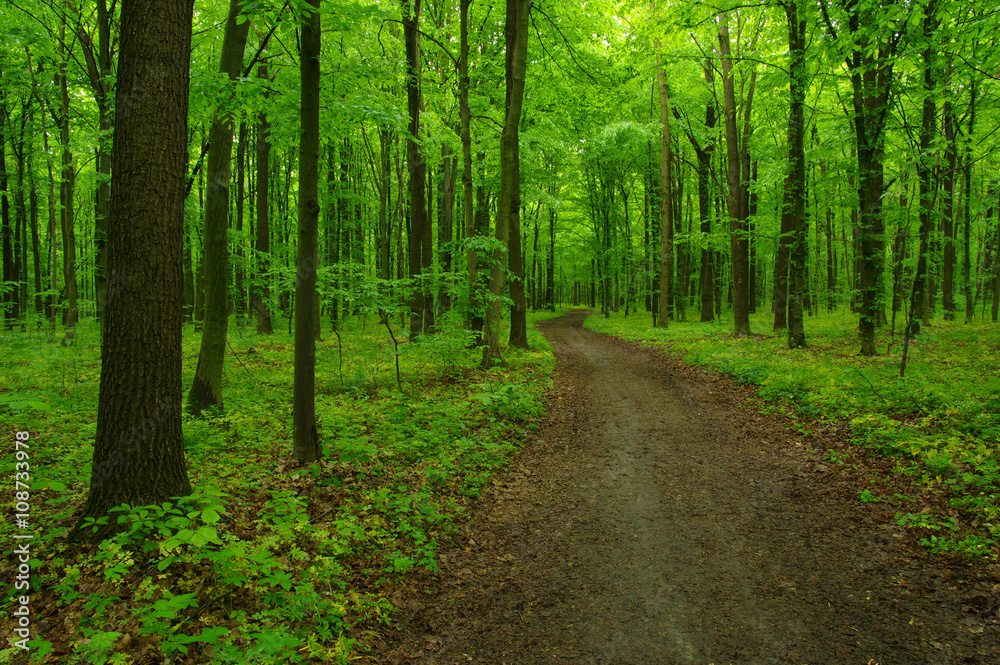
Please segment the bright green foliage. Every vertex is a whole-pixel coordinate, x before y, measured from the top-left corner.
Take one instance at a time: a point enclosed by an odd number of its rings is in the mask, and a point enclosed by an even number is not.
[[[395,376],[394,346],[375,315],[341,320],[340,339],[331,335],[317,345],[317,416],[330,455],[322,462],[303,467],[289,466],[288,451],[292,339],[286,335],[255,336],[233,325],[236,356],[225,376],[228,403],[226,413],[185,420],[185,447],[196,493],[162,505],[117,508],[103,520],[115,520],[125,528],[90,551],[69,547],[62,539],[84,499],[88,481],[97,391],[97,336],[90,322],[81,322],[76,346],[66,350],[50,339],[39,340],[15,355],[2,353],[2,370],[20,400],[50,403],[50,411],[3,408],[0,417],[32,432],[32,518],[39,533],[34,542],[32,590],[37,608],[52,601],[74,632],[54,631],[33,647],[35,662],[128,662],[139,639],[163,656],[221,663],[346,662],[365,650],[364,631],[389,621],[394,609],[389,599],[397,579],[414,568],[437,569],[436,550],[495,471],[506,464],[535,419],[541,415],[554,359],[542,336],[531,332],[532,351],[508,353],[508,368],[474,373],[465,332],[446,327],[418,344],[400,345],[402,392]],[[184,376],[193,373],[198,338],[186,330]],[[8,456],[0,471],[10,476],[15,460]],[[0,339],[0,347],[23,337],[13,332]],[[122,646],[126,634],[133,647]]]
[[[854,445],[865,454],[888,457],[895,461],[895,468],[925,492],[945,498],[941,513],[912,515],[899,523],[908,527],[949,531],[920,540],[934,551],[960,553],[995,558],[1000,552],[1000,448],[1000,358],[981,353],[988,326],[947,323],[925,330],[912,350],[906,379],[899,379],[899,341],[883,333],[878,339],[879,348],[892,351],[875,359],[856,356],[856,332],[850,331],[847,313],[815,316],[809,321],[812,345],[807,354],[785,348],[782,336],[738,339],[730,335],[724,324],[681,324],[665,332],[649,328],[649,317],[610,318],[589,317],[587,328],[657,344],[691,362],[732,375],[739,383],[756,386],[759,397],[800,421],[850,422]],[[845,463],[844,454],[831,447],[824,458],[833,463]],[[858,495],[861,502],[875,502],[881,499],[865,489]]]

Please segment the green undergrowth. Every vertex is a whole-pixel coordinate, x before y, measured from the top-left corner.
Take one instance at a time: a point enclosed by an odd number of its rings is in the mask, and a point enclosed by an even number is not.
[[[547,341],[529,325],[532,350],[505,352],[506,368],[475,370],[481,355],[456,321],[444,320],[441,333],[407,344],[405,331],[396,324],[400,372],[396,378],[396,346],[376,317],[352,317],[342,324],[339,336],[326,329],[317,348],[316,410],[325,458],[307,467],[290,463],[293,342],[281,320],[274,335],[257,335],[253,327],[231,322],[224,380],[225,411],[197,419],[184,416],[184,442],[194,494],[160,506],[122,507],[109,517],[125,526],[119,535],[96,546],[79,547],[63,541],[86,497],[94,436],[100,360],[97,328],[81,322],[73,345],[65,347],[43,333],[9,331],[0,336],[0,422],[10,443],[17,429],[30,432],[32,558],[31,563],[32,663],[210,662],[215,663],[346,663],[364,651],[372,632],[392,619],[392,591],[411,570],[437,570],[436,549],[497,470],[507,464],[542,414],[555,360]],[[184,337],[184,386],[192,384],[200,336],[187,326]],[[9,585],[0,626],[12,637],[13,591]],[[0,650],[0,660],[7,661],[21,652],[10,637]],[[3,458],[3,477],[14,478],[13,443]],[[2,497],[4,514],[15,513],[12,491]],[[0,530],[10,544],[14,527],[5,519]],[[529,324],[553,314],[530,315]]]
[[[750,318],[752,337],[735,338],[729,321],[718,323],[671,322],[667,329],[652,329],[649,314],[629,316],[590,316],[584,325],[593,330],[662,346],[691,363],[706,366],[733,376],[740,383],[756,386],[765,411],[779,408],[805,423],[820,421],[849,423],[853,444],[864,453],[893,460],[892,470],[905,474],[936,501],[904,501],[896,522],[913,530],[916,537],[931,550],[995,559],[1000,551],[1000,338],[996,324],[936,321],[911,342],[905,379],[899,377],[903,339],[885,329],[878,334],[876,357],[861,357],[856,315],[845,313],[824,314],[806,319],[807,349],[788,350],[785,334],[772,335],[770,315],[759,313]],[[862,502],[881,500],[865,490],[860,494]]]

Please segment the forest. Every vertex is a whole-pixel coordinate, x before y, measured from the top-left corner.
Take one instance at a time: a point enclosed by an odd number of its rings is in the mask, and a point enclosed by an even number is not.
[[[0,9],[0,208],[2,235],[0,362],[6,556],[3,659],[23,663],[393,662],[392,648],[446,659],[451,638],[425,616],[432,583],[478,567],[454,562],[469,552],[510,563],[469,531],[517,483],[584,469],[525,470],[566,431],[561,409],[573,408],[572,431],[649,417],[594,397],[600,379],[574,368],[617,366],[639,356],[698,399],[680,412],[727,398],[721,431],[760,422],[758,455],[797,460],[823,496],[847,496],[839,522],[863,521],[867,535],[889,528],[912,561],[947,576],[969,630],[946,640],[957,620],[937,614],[899,640],[975,663],[1000,654],[1000,349],[1000,87],[999,12],[989,3],[942,0],[770,0],[750,4],[670,0],[120,0],[5,0]],[[646,662],[606,637],[600,662]],[[706,642],[681,662],[724,662]],[[554,662],[535,645],[504,662]],[[479,633],[479,654],[499,653],[495,644]],[[620,373],[607,391],[640,384]]]

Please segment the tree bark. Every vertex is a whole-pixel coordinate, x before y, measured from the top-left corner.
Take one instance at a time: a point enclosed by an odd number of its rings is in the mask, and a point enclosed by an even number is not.
[[[316,283],[319,264],[318,222],[320,210],[318,195],[319,184],[320,114],[320,55],[321,41],[320,0],[309,0],[301,27],[300,68],[301,101],[300,106],[301,137],[299,149],[298,242],[296,265],[296,287],[293,404],[293,456],[300,462],[311,462],[320,459],[322,451],[317,429],[315,410],[315,328],[318,323]]]
[[[782,229],[788,228],[791,234],[788,282],[790,287],[788,301],[788,345],[791,349],[806,347],[803,308],[803,297],[806,285],[805,272],[807,258],[806,229],[805,155],[804,150],[805,125],[804,108],[807,75],[805,58],[806,38],[806,26],[805,13],[799,5],[800,0],[787,0],[785,8],[789,34],[790,104],[788,127],[788,174],[785,185],[782,215]]]
[[[741,181],[742,166],[737,124],[735,94],[733,81],[728,16],[725,12],[720,12],[718,34],[723,74],[724,110],[727,150],[727,180],[728,184],[727,205],[729,214],[734,316],[734,333],[738,336],[750,335],[749,314],[749,249],[747,215]]]
[[[109,509],[124,504],[133,506],[159,503],[191,492],[183,450],[181,368],[182,253],[187,140],[188,93],[192,6],[188,0],[124,0],[121,15],[121,44],[116,91],[116,129],[112,152],[113,167],[108,236],[109,269],[96,435],[89,493],[81,518],[70,537],[91,540],[104,538],[118,527],[114,519],[95,533],[84,526],[85,519],[106,516]]]
[[[434,328],[434,316],[433,297],[429,289],[428,281],[433,259],[432,232],[426,206],[426,161],[420,143],[420,112],[422,103],[419,28],[422,0],[402,0],[404,37],[406,57],[406,84],[409,121],[406,153],[409,173],[410,221],[409,245],[409,274],[414,283],[414,290],[410,305],[410,336],[413,340],[423,333],[431,333]]]
[[[490,299],[487,305],[484,323],[484,351],[480,367],[487,369],[502,361],[499,340],[499,328],[501,309],[501,300],[504,290],[504,271],[506,260],[504,249],[508,249],[511,216],[518,214],[515,207],[518,203],[519,169],[518,157],[519,127],[526,79],[529,0],[506,0],[505,40],[506,44],[505,62],[506,80],[505,120],[501,138],[501,178],[498,199],[496,225],[496,239],[501,246],[494,252],[489,281]]]
[[[233,134],[233,117],[217,110],[210,131],[207,175],[208,183],[205,211],[203,248],[205,292],[203,331],[196,373],[188,398],[188,410],[195,415],[210,407],[223,409],[222,376],[227,339],[229,296],[228,289],[229,274],[228,223]],[[241,75],[243,58],[250,22],[236,23],[243,0],[231,0],[221,52],[220,71],[234,81]]]

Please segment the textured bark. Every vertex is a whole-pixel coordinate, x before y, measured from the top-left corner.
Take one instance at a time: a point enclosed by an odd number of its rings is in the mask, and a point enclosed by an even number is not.
[[[188,0],[124,0],[121,13],[120,48],[115,107],[117,123],[112,152],[113,169],[108,234],[109,269],[96,435],[89,493],[81,518],[71,537],[94,540],[109,535],[117,526],[114,519],[95,534],[83,526],[84,519],[104,517],[109,509],[124,504],[135,506],[157,503],[192,492],[183,453],[181,367],[182,249],[187,136],[189,64],[192,6]]]
[[[310,462],[320,459],[322,451],[317,429],[315,410],[315,329],[318,323],[316,283],[319,264],[318,222],[320,210],[318,197],[320,133],[319,125],[320,105],[320,51],[321,43],[320,0],[309,0],[301,28],[300,69],[301,102],[300,107],[301,138],[299,149],[298,238],[297,238],[294,372],[293,397],[293,455],[299,462]]]
[[[886,128],[892,92],[893,65],[900,35],[892,33],[883,34],[873,31],[880,5],[872,7],[849,4],[845,9],[848,14],[847,29],[852,37],[851,48],[846,55],[846,64],[852,83],[852,117],[855,133],[859,211],[860,279],[860,310],[861,356],[876,356],[875,328],[885,320],[881,291],[884,257],[884,225],[882,205],[885,192],[883,160]],[[837,29],[825,14],[829,32],[836,34]]]
[[[732,61],[727,13],[723,12],[718,14],[719,20],[718,35],[722,65],[724,100],[724,116],[727,150],[727,204],[729,216],[734,318],[734,333],[739,336],[750,335],[749,314],[749,250],[747,216],[744,192],[741,182],[742,165],[737,127],[737,114],[732,69]]]
[[[496,225],[496,240],[504,247],[508,246],[511,215],[517,215],[519,176],[518,150],[520,122],[526,78],[529,0],[507,0],[505,32],[506,49],[505,58],[506,83],[505,120],[501,138],[501,178],[498,199]],[[504,251],[498,248],[494,253],[489,282],[490,300],[487,305],[484,323],[484,352],[480,367],[486,369],[501,361],[499,330],[502,295],[504,291],[504,271],[506,259]]]
[[[793,349],[806,346],[804,327],[803,298],[806,285],[805,275],[807,256],[806,233],[806,208],[804,139],[805,135],[804,105],[807,75],[805,57],[806,20],[805,13],[799,5],[800,0],[788,0],[785,5],[789,36],[790,104],[788,127],[788,173],[785,185],[782,213],[782,231],[789,229],[791,236],[788,270],[789,295],[788,300],[788,346]]]
[[[404,37],[406,56],[406,85],[409,120],[406,154],[409,173],[410,220],[409,231],[409,274],[414,283],[414,291],[410,306],[410,338],[414,338],[434,330],[434,315],[433,298],[427,283],[433,260],[432,231],[426,205],[426,161],[419,142],[421,130],[420,115],[422,102],[420,62],[419,27],[422,0],[402,0]]]
[[[203,249],[205,294],[203,330],[198,362],[192,387],[188,397],[188,410],[196,415],[208,407],[223,408],[222,377],[227,339],[229,295],[228,290],[229,275],[228,222],[233,134],[233,117],[217,111],[209,133],[209,142]],[[241,75],[243,57],[250,21],[237,24],[237,19],[243,0],[230,0],[230,4],[220,58],[220,72],[234,80]]]

